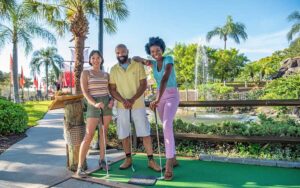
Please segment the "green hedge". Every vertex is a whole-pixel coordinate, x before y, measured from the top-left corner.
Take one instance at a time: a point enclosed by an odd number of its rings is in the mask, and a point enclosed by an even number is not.
[[[221,135],[232,135],[255,136],[281,136],[300,137],[300,124],[295,121],[295,120],[288,118],[281,120],[269,118],[260,113],[258,122],[224,122],[210,125],[206,125],[202,123],[195,125],[191,123],[184,122],[180,119],[176,119],[174,123],[174,132],[179,133],[194,133],[198,134]],[[155,130],[155,126],[152,122],[152,129]],[[161,126],[160,127],[161,130]]]
[[[12,102],[6,100],[0,99],[0,133],[1,135],[5,135],[13,133],[21,133],[25,131],[27,127],[28,120],[28,116],[25,110],[22,105],[12,103]]]

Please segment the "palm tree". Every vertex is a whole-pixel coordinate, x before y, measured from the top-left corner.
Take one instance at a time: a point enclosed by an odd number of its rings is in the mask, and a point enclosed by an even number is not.
[[[232,38],[238,45],[240,42],[239,36],[240,37],[244,40],[248,39],[247,38],[247,34],[245,31],[246,28],[244,24],[239,22],[234,23],[232,17],[228,15],[226,23],[223,27],[217,27],[213,30],[209,32],[208,32],[206,37],[207,41],[210,41],[212,37],[217,36],[224,40],[224,49],[226,49],[226,43],[228,39],[228,38]]]
[[[41,67],[43,67],[45,68],[46,80],[46,97],[48,97],[48,86],[49,82],[48,81],[48,77],[49,69],[53,69],[57,80],[61,71],[59,70],[62,68],[64,60],[58,53],[57,55],[57,49],[53,47],[46,47],[48,48],[43,48],[34,52],[30,63],[30,68],[32,73],[37,72],[39,75],[40,73]]]
[[[37,14],[42,13],[44,18],[55,28],[57,29],[58,33],[62,35],[68,30],[74,35],[71,41],[75,40],[75,70],[74,68],[75,76],[75,93],[77,94],[81,93],[80,82],[80,75],[83,69],[84,58],[83,54],[85,42],[89,31],[89,23],[86,17],[91,16],[96,18],[99,13],[98,6],[99,0],[64,0],[58,1],[58,4],[43,3],[43,2],[36,0],[24,0],[32,6],[32,12]],[[117,29],[116,24],[117,21],[123,21],[129,14],[124,0],[104,0],[104,12],[105,16],[104,21],[103,19],[106,32],[110,34],[115,33]]]
[[[13,77],[14,99],[15,102],[18,103],[20,102],[19,98],[18,87],[19,82],[18,81],[18,45],[20,44],[24,47],[26,55],[31,51],[33,47],[32,40],[35,37],[40,37],[47,40],[52,43],[56,43],[55,36],[47,30],[41,26],[42,24],[36,21],[37,20],[31,13],[24,2],[21,5],[15,4],[11,7],[7,9],[6,16],[3,16],[5,26],[2,21],[0,24],[0,49],[7,43],[13,43],[13,69],[12,73]]]
[[[15,1],[13,0],[0,0],[0,16],[4,16],[7,12],[9,8],[11,8],[15,5]]]
[[[292,26],[291,30],[289,31],[287,35],[288,41],[292,41],[294,37],[298,34],[298,38],[297,36],[296,38],[292,43],[296,41],[296,40],[300,38],[300,12],[298,11],[296,11],[292,13],[288,16],[288,21],[295,21],[295,22]]]

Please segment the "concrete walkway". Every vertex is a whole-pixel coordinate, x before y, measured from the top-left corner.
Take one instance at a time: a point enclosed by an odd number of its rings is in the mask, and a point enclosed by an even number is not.
[[[63,138],[63,119],[64,113],[63,109],[49,111],[41,121],[40,119],[38,126],[31,128],[26,132],[27,137],[15,144],[3,153],[0,156],[0,188],[5,187],[6,188],[11,187],[15,188],[22,187],[30,188],[41,187],[48,187],[72,175],[73,174],[66,169],[66,157],[65,142]],[[89,156],[88,161],[89,168],[95,168],[97,165],[98,156]],[[78,183],[75,185],[73,180],[70,185],[71,187],[87,187],[82,183]],[[65,182],[62,187],[70,187]],[[114,154],[110,157],[118,156],[118,154]]]

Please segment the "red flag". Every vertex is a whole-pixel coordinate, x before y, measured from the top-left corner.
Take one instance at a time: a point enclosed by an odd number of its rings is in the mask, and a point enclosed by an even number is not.
[[[23,73],[23,69],[21,65],[21,74],[19,82],[21,88],[24,88],[25,82],[24,74]]]
[[[38,89],[38,79],[37,81],[36,76],[34,76],[34,81],[33,82],[36,88],[37,91]]]
[[[10,56],[10,83],[12,86],[13,82],[13,74],[12,76],[13,70],[13,59],[11,53]]]

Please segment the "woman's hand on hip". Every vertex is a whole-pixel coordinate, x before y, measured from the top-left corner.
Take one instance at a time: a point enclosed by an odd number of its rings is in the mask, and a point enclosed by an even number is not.
[[[108,106],[111,110],[112,109],[114,105],[114,100],[110,100]]]

